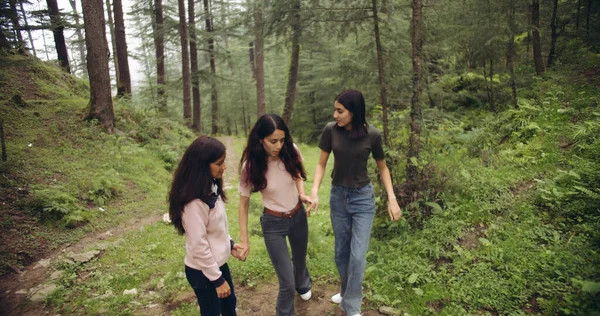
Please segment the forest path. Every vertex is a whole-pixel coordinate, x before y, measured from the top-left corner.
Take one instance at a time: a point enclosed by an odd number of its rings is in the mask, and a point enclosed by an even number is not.
[[[128,222],[107,231],[89,234],[76,243],[68,245],[47,255],[42,259],[28,266],[19,272],[3,276],[0,280],[0,316],[19,315],[27,316],[50,315],[60,315],[44,304],[44,298],[56,288],[55,282],[60,276],[51,269],[54,263],[64,260],[71,260],[73,254],[79,254],[88,249],[106,249],[107,239],[123,235],[130,231],[139,230],[146,226],[155,224],[162,220],[163,214],[144,218],[131,218]],[[237,308],[239,316],[253,316],[274,315],[278,292],[278,283],[276,278],[270,280],[266,280],[254,286],[236,285],[236,293],[238,300]],[[314,285],[312,298],[308,301],[304,301],[297,295],[295,300],[296,314],[300,316],[344,315],[341,309],[330,301],[330,297],[339,290],[339,285],[323,283]],[[183,292],[165,304],[153,304],[139,311],[145,315],[169,315],[180,306],[185,303],[192,303],[196,301],[194,294],[191,290]],[[226,161],[228,168],[224,181],[225,189],[233,189],[233,183],[237,183],[239,160],[239,154],[233,145],[234,141],[232,137],[218,137],[227,146],[227,156]],[[369,316],[382,315],[375,311],[365,311],[362,315]],[[103,251],[100,251],[93,256],[102,255]]]

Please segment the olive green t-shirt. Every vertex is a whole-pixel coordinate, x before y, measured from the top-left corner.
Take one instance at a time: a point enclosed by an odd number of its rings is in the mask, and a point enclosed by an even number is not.
[[[371,152],[375,161],[384,159],[384,152],[382,147],[381,134],[376,128],[369,125],[366,134],[362,137],[355,139],[350,139],[350,132],[344,128],[337,127],[336,122],[330,122],[325,127],[320,139],[319,148],[326,152],[334,154],[334,167],[332,173],[332,184],[335,185],[350,188],[360,188],[371,182],[367,170],[367,162]]]

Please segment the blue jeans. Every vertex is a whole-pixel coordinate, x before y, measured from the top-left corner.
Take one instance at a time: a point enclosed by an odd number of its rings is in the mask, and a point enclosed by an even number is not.
[[[295,215],[289,218],[274,216],[263,212],[261,218],[261,223],[265,245],[279,281],[279,292],[277,300],[276,311],[276,316],[290,316],[295,315],[294,306],[295,291],[302,295],[311,290],[312,285],[308,270],[306,261],[308,237],[308,226],[306,212],[303,206]],[[288,251],[286,237],[288,237],[292,255],[291,260]]]
[[[373,187],[370,183],[360,188],[348,188],[332,185],[330,195],[330,216],[335,238],[335,261],[341,280],[341,295],[343,299],[341,305],[344,311],[349,315],[360,313],[363,295],[362,290],[362,284],[366,267],[366,255],[369,245],[370,237],[375,211],[375,203]]]
[[[223,277],[230,287],[232,293],[227,297],[222,299],[218,298],[216,289],[210,280],[203,275],[202,271],[185,266],[186,278],[193,289],[196,295],[200,309],[200,316],[218,316],[222,315],[227,316],[236,316],[236,297],[230,270],[227,263],[220,267]]]

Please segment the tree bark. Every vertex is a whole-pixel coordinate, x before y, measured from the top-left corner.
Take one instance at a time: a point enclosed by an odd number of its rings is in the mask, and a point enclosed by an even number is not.
[[[57,0],[47,0],[47,3],[50,15],[52,29],[54,36],[55,43],[58,59],[62,68],[67,72],[70,73],[70,68],[67,49],[65,40],[64,35],[64,27],[62,19],[60,16],[60,12],[58,8]]]
[[[388,137],[389,133],[389,127],[387,110],[388,110],[386,90],[384,70],[383,57],[382,46],[380,37],[379,24],[377,5],[377,0],[372,0],[372,9],[374,26],[374,30],[376,46],[377,60],[378,72],[378,76],[380,88],[380,100],[382,108],[383,132],[383,140],[384,144],[388,146],[390,145]]]
[[[249,61],[251,73],[253,77],[253,78],[256,82],[256,70],[255,61],[254,46],[254,42],[250,42],[248,51],[249,53]]]
[[[7,154],[5,142],[4,123],[4,122],[1,118],[0,120],[0,139],[2,155],[2,157],[1,155],[2,161],[7,161]]]
[[[517,95],[516,82],[514,72],[513,57],[515,53],[515,41],[514,43],[515,35],[515,7],[514,0],[510,0],[509,19],[510,38],[509,39],[507,55],[507,66],[510,76],[511,87],[512,93],[512,101],[514,109],[518,109]]]
[[[179,20],[179,30],[181,49],[182,58],[183,94],[183,113],[184,119],[188,122],[191,117],[190,83],[190,65],[188,47],[188,32],[186,23],[185,4],[184,0],[178,0]]]
[[[539,0],[533,0],[531,7],[532,36],[533,38],[533,50],[534,60],[537,76],[541,75],[545,72],[544,65],[542,59],[541,45],[540,32],[539,34],[540,23],[539,18],[540,20],[539,11],[540,9]]]
[[[282,118],[287,125],[288,125],[293,113],[294,102],[296,91],[296,86],[298,77],[299,65],[300,43],[302,27],[301,26],[300,15],[301,5],[300,0],[295,0],[293,3],[293,10],[291,23],[292,37],[290,64],[287,83],[285,100]]]
[[[419,99],[420,94],[421,68],[422,33],[422,4],[421,0],[412,0],[412,20],[411,24],[412,60],[413,69],[412,80],[412,88],[411,109],[409,119],[410,130],[409,141],[409,151],[407,157],[407,165],[406,169],[407,175],[407,181],[411,189],[415,192],[419,181],[418,167],[410,160],[418,159],[420,155],[420,138],[422,119],[422,111]]]
[[[189,31],[190,37],[190,49],[191,71],[192,93],[192,113],[193,111],[192,127],[197,131],[201,131],[201,103],[199,85],[199,73],[198,64],[197,43],[197,39],[195,25],[195,0],[188,0]]]
[[[576,30],[580,29],[579,28],[580,14],[581,4],[581,0],[578,0],[577,5],[576,22]]]
[[[558,0],[553,0],[553,9],[551,21],[551,42],[549,56],[548,54],[547,67],[549,68],[551,67],[554,60],[555,54],[556,45],[557,37],[557,16]]]
[[[590,26],[590,19],[592,8],[592,0],[588,0],[587,2],[586,11],[586,34],[589,38]]]
[[[101,125],[108,133],[112,133],[114,128],[114,117],[108,61],[108,46],[106,38],[103,4],[102,0],[86,0],[82,2],[84,18],[85,38],[87,50],[87,64],[90,81],[90,93],[89,112],[86,119],[97,119]]]
[[[106,0],[107,13],[108,19],[108,25],[110,33],[111,39],[112,53],[113,61],[115,72],[115,82],[118,87],[119,77],[120,79],[118,58],[116,42],[115,27],[113,20],[112,7],[110,0]],[[110,57],[110,51],[109,54]]]
[[[167,107],[167,97],[165,89],[165,84],[166,78],[165,74],[164,51],[164,21],[162,0],[154,0],[155,30],[154,34],[155,46],[155,54],[157,66],[157,94],[159,106],[163,109]]]
[[[81,64],[77,66],[82,70],[84,76],[87,76],[87,69],[85,51],[85,40],[81,31],[80,18],[78,11],[77,12],[76,0],[69,0],[69,4],[70,3],[73,10],[75,22],[77,26],[75,30],[77,37],[77,44],[79,51],[80,63]]]
[[[21,29],[19,21],[19,17],[16,4],[17,0],[11,0],[9,1],[10,11],[10,15],[11,21],[13,25],[15,34],[17,39],[17,43],[16,47],[19,51],[24,52],[25,52],[24,45],[25,44],[20,30]]]
[[[266,113],[266,102],[264,68],[264,35],[263,6],[263,0],[256,0],[254,15],[255,54],[256,58],[255,62],[256,78],[257,115],[258,118]]]
[[[113,0],[113,8],[115,28],[116,44],[118,59],[119,79],[117,87],[117,97],[130,97],[132,92],[130,74],[128,60],[128,52],[126,39],[124,18],[121,0]]]
[[[212,135],[218,134],[219,130],[219,111],[217,99],[216,70],[216,64],[214,46],[214,40],[212,36],[213,30],[211,10],[209,4],[209,0],[203,0],[204,8],[206,29],[209,34],[208,43],[208,51],[210,62],[210,67],[212,76],[211,83],[211,106],[212,114],[211,118],[212,124],[211,131]]]
[[[490,107],[492,112],[496,112],[495,103],[495,97],[494,84],[493,77],[494,73],[493,62],[493,58],[490,58]]]

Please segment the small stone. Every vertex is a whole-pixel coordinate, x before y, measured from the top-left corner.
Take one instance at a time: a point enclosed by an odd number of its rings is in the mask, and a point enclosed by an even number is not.
[[[71,255],[71,257],[74,261],[84,263],[89,261],[100,253],[100,251],[94,250],[95,251],[91,251],[84,253],[79,254]]]
[[[38,261],[36,265],[32,268],[35,269],[36,269],[40,267],[44,267],[44,268],[49,266],[51,260],[49,259],[43,259],[39,261]]]
[[[50,277],[50,279],[54,280],[60,278],[62,276],[63,272],[62,270],[58,270],[58,271],[53,272]]]
[[[16,291],[15,294],[23,294],[21,295],[26,294],[29,292],[27,290],[23,289]]]
[[[165,284],[165,280],[162,278],[161,278],[158,283],[156,287],[158,288],[156,289],[160,289],[164,288]]]
[[[387,315],[400,315],[403,313],[399,310],[391,307],[386,306],[382,306],[379,308],[379,312],[382,314]]]
[[[170,217],[169,213],[165,213],[164,215],[163,213],[163,219],[162,217],[163,222],[168,224],[171,223]]]
[[[42,301],[49,295],[57,288],[57,285],[53,284],[44,284],[36,288],[30,290],[31,294],[30,300],[34,302],[38,302]]]
[[[99,235],[99,239],[103,240],[108,238],[114,235],[112,233],[111,231],[108,231]]]
[[[126,290],[124,290],[123,295],[137,295],[137,290],[135,287],[134,289]]]

